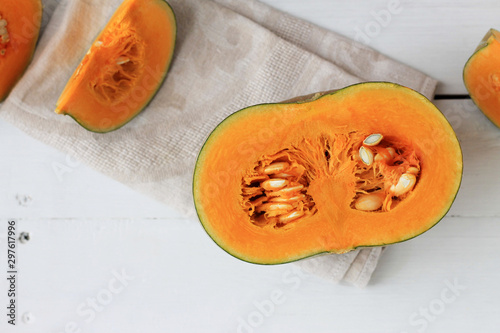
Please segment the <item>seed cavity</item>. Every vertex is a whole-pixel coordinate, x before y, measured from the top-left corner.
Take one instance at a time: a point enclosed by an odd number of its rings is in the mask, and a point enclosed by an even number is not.
[[[89,80],[89,88],[94,94],[96,98],[101,104],[108,105],[115,105],[123,101],[129,94],[144,71],[145,43],[138,33],[131,26],[131,22],[124,20],[108,28],[92,46],[76,71],[76,76],[83,72],[101,57],[104,57],[110,61],[106,64],[97,66],[98,70]]]
[[[363,144],[367,146],[373,146],[377,145],[382,141],[383,137],[383,135],[379,134],[370,134],[363,142]]]
[[[353,151],[351,157],[354,162],[359,159],[364,163],[356,163],[356,167],[355,174],[358,180],[356,184],[355,195],[351,204],[352,209],[369,212],[387,212],[393,209],[406,198],[416,185],[421,172],[420,163],[415,151],[407,144],[396,142],[392,142],[384,138],[382,134],[371,134],[362,143],[361,141],[359,150]],[[373,144],[370,148],[366,147],[366,143]]]
[[[242,206],[248,214],[252,223],[260,227],[269,226],[276,229],[283,228],[289,228],[295,223],[308,216],[312,216],[317,212],[313,198],[307,192],[311,177],[308,173],[303,160],[292,151],[285,150],[272,155],[263,157],[247,175],[242,179]]]

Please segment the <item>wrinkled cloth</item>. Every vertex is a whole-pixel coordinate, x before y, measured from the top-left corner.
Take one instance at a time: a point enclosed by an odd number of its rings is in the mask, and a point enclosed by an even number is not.
[[[178,34],[176,49],[171,68],[161,89],[145,111],[121,129],[107,134],[96,134],[85,130],[69,117],[54,114],[55,104],[65,85],[95,38],[119,5],[122,0],[45,0],[44,30],[31,66],[0,108],[0,117],[16,126],[35,138],[72,156],[94,169],[160,201],[184,214],[193,215],[192,175],[197,155],[209,133],[226,117],[241,108],[258,103],[277,102],[297,96],[338,88],[364,81],[391,81],[413,88],[429,98],[433,96],[437,82],[424,74],[386,57],[371,49],[342,36],[276,10],[255,0],[168,0],[177,16]],[[343,279],[361,288],[367,284],[383,249],[374,248],[354,251],[344,255],[327,255],[301,261],[299,265],[305,270],[336,282]]]

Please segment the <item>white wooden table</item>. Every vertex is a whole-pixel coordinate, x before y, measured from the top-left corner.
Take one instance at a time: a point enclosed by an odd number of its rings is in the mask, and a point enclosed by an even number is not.
[[[462,144],[465,168],[461,190],[451,211],[436,227],[416,239],[390,247],[383,256],[369,286],[363,290],[342,284],[336,285],[302,273],[293,264],[267,267],[248,264],[232,258],[213,244],[196,221],[183,218],[167,207],[134,192],[36,141],[5,122],[0,122],[0,277],[0,332],[324,332],[500,332],[500,172],[500,132],[463,96],[466,92],[461,79],[463,65],[487,30],[499,23],[500,7],[498,0],[399,1],[399,10],[389,18],[379,17],[392,1],[264,0],[268,4],[332,30],[366,43],[389,56],[413,66],[440,80],[438,95],[448,97],[435,102],[452,123]],[[18,243],[18,325],[14,328],[6,325],[6,232],[8,218],[17,220],[18,231],[29,231],[32,239],[24,244]]]

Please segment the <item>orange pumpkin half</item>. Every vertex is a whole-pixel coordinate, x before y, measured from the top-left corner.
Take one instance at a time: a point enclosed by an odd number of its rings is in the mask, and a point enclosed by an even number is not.
[[[496,126],[500,127],[500,32],[490,29],[464,67],[463,76],[464,82],[471,98],[477,106]]]
[[[322,253],[344,253],[359,247],[378,246],[399,242],[415,237],[432,227],[447,213],[458,191],[462,175],[462,154],[455,133],[441,112],[427,99],[411,89],[390,83],[363,83],[303,102],[256,105],[237,112],[225,119],[210,135],[200,153],[195,168],[193,187],[194,201],[200,221],[211,238],[221,247],[234,256],[249,262],[264,264],[284,263]]]
[[[94,42],[67,84],[57,103],[56,113],[69,115],[85,128],[91,131],[103,133],[115,130],[123,126],[143,110],[154,96],[164,80],[173,56],[176,36],[176,20],[172,8],[163,0],[125,0],[119,7],[106,26]]]
[[[2,0],[0,3],[0,102],[4,100],[25,71],[29,64],[34,53],[40,30],[42,17],[42,5],[40,0]]]

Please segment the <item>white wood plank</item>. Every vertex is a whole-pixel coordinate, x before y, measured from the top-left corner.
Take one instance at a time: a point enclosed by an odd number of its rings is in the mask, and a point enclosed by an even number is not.
[[[439,80],[438,94],[466,94],[466,90],[462,82],[462,73],[464,65],[483,37],[490,28],[500,28],[498,21],[500,14],[500,2],[493,0],[472,1],[466,0],[428,0],[424,1],[396,0],[392,1],[384,0],[335,1],[325,0],[293,1],[287,0],[262,0],[267,4],[318,25],[369,45],[384,54],[409,65]],[[397,8],[390,13],[389,8]]]
[[[277,266],[250,265],[233,258],[215,246],[197,224],[166,220],[63,220],[27,219],[18,221],[19,229],[33,231],[32,241],[19,246],[19,276],[18,289],[21,294],[20,314],[30,312],[35,319],[32,324],[20,323],[18,328],[25,332],[64,332],[66,324],[73,322],[84,332],[157,332],[237,332],[242,320],[251,328],[240,332],[416,332],[426,324],[425,332],[495,332],[500,324],[500,306],[497,282],[500,278],[496,255],[500,250],[500,218],[445,218],[440,224],[419,238],[390,247],[383,256],[371,284],[364,290],[331,283],[301,272],[292,264]],[[119,283],[114,276],[124,273],[131,278]],[[276,292],[280,296],[277,303],[271,306],[270,299]],[[419,312],[428,309],[432,320],[428,320]],[[453,293],[449,284],[457,284],[462,288]],[[5,244],[3,230],[0,234],[0,244]],[[5,283],[2,278],[0,289],[5,291]],[[96,302],[96,310],[92,310],[92,302]]]

